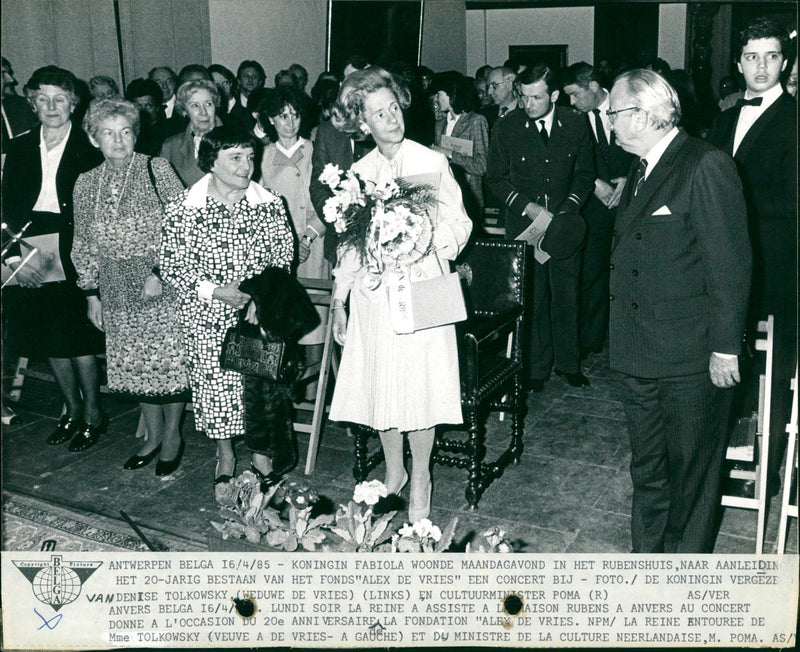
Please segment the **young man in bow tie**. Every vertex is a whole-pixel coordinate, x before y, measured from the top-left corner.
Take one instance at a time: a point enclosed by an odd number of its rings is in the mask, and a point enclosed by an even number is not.
[[[748,222],[753,253],[753,279],[748,321],[749,328],[753,331],[758,320],[766,320],[771,313],[775,319],[773,394],[771,412],[772,429],[769,454],[770,490],[777,490],[781,445],[786,436],[785,429],[790,407],[789,381],[794,374],[797,358],[797,106],[796,99],[783,90],[779,79],[788,64],[786,56],[789,46],[789,36],[786,29],[772,19],[759,18],[742,30],[738,36],[736,64],[747,86],[744,97],[717,117],[712,128],[711,141],[734,158],[742,181],[747,206]]]

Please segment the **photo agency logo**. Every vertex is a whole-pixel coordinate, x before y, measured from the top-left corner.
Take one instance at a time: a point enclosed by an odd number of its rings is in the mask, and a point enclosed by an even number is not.
[[[80,594],[83,583],[102,565],[102,561],[64,561],[62,555],[52,555],[48,564],[42,560],[20,561],[12,560],[12,562],[26,578],[31,583],[34,596],[41,602],[50,606],[53,610],[58,611],[64,606],[75,601]]]

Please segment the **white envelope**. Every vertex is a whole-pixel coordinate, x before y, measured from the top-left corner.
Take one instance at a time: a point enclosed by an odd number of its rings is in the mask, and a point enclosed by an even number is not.
[[[670,215],[672,214],[670,210],[667,205],[663,205],[663,206],[656,210],[653,214],[654,216],[665,215]]]

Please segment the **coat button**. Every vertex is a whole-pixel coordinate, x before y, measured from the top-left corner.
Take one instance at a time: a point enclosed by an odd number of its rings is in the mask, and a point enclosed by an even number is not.
[[[637,269],[633,269],[635,270],[632,270],[632,276],[636,277],[640,274],[639,273]]]
[[[636,233],[635,235],[635,239],[640,240],[642,239],[642,234],[640,233]]]
[[[610,295],[609,296],[609,300],[613,302],[615,299],[614,295],[612,294]]]
[[[544,179],[546,180],[545,181],[546,183],[550,183],[551,179],[549,177]]]
[[[631,307],[633,310],[637,310],[638,308],[638,304],[635,302],[634,301],[631,305]]]
[[[550,163],[550,160],[549,159],[545,159],[545,163]]]
[[[615,269],[615,265],[616,264],[612,263],[609,266],[610,271]]]
[[[525,161],[526,159],[523,155],[521,158],[521,161]]]
[[[414,269],[413,274],[414,272],[414,276],[419,277],[421,276],[421,272],[420,269]]]

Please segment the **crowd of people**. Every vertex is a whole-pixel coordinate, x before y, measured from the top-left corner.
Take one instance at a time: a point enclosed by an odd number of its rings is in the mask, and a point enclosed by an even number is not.
[[[322,209],[331,192],[319,179],[328,163],[378,184],[413,174],[434,173],[439,179],[431,252],[412,266],[418,278],[441,275],[473,237],[485,237],[485,208],[499,208],[506,239],[523,238],[544,215],[563,242],[546,253],[530,245],[526,389],[540,393],[553,372],[575,387],[589,386],[580,362],[608,345],[612,367],[623,374],[633,459],[633,549],[640,552],[697,552],[709,550],[724,444],[722,420],[737,410],[724,391],[741,381],[737,359],[746,330],[768,313],[776,316],[778,379],[793,375],[796,356],[796,49],[783,26],[762,18],[741,32],[736,61],[746,87],[726,109],[736,80],[722,80],[719,106],[698,101],[690,75],[657,60],[615,70],[578,61],[562,71],[543,63],[482,66],[474,77],[399,64],[376,66],[356,55],[348,59],[340,74],[325,70],[307,93],[308,72],[297,63],[277,72],[270,88],[262,64],[245,59],[235,73],[221,64],[155,68],[120,91],[114,79],[97,75],[86,82],[56,65],[37,69],[18,96],[10,63],[3,58],[3,220],[51,252],[27,263],[19,246],[4,260],[4,277],[15,277],[4,293],[6,352],[49,361],[67,409],[47,443],[83,452],[108,429],[98,387],[97,355],[105,351],[108,390],[139,402],[147,437],[122,467],[134,471],[155,462],[157,476],[177,470],[185,447],[179,426],[185,403],[192,400],[196,427],[217,443],[216,483],[231,480],[237,465],[232,440],[248,432],[242,375],[219,367],[224,333],[240,320],[257,323],[256,306],[239,284],[273,266],[303,277],[336,280],[331,309],[318,308],[322,323],[332,318],[334,338],[344,348],[329,418],[368,426],[380,432],[388,491],[398,494],[408,482],[411,521],[427,517],[431,502],[431,453],[438,424],[461,424],[457,344],[452,324],[400,336],[393,330],[383,287],[376,288],[359,253],[340,244]],[[277,482],[287,465],[273,463],[275,445],[247,436],[252,470],[266,482]],[[323,334],[320,327],[300,339],[306,363],[320,361]],[[404,462],[404,436],[413,459],[410,478]],[[786,401],[778,398],[773,422],[780,425]]]

